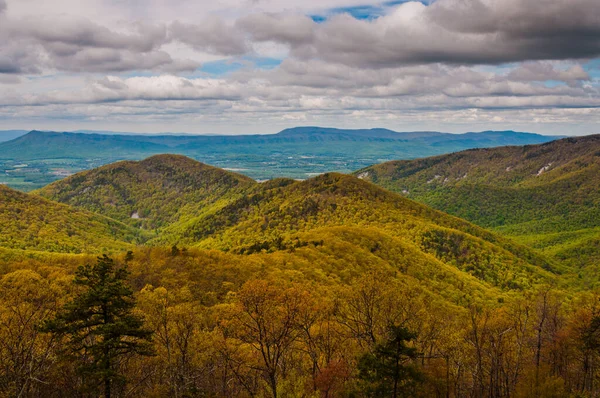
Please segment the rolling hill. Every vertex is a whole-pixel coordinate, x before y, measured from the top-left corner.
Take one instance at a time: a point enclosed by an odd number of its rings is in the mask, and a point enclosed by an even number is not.
[[[600,161],[600,135],[568,138],[540,145],[471,150],[440,156],[410,161],[394,161],[359,170],[354,174],[361,178],[402,194],[408,197],[511,237],[571,265],[582,266],[594,264],[600,261]]]
[[[157,155],[139,162],[131,161],[123,161],[80,173],[49,185],[35,193],[49,199],[99,213],[123,222],[148,229],[155,229],[178,220],[182,217],[201,213],[203,208],[220,203],[225,203],[230,199],[239,197],[244,189],[256,183],[247,177],[206,165],[180,155]]]
[[[182,156],[162,155],[152,157],[140,162],[121,162],[77,174],[40,190],[40,195],[131,224],[157,230],[150,245],[198,247],[209,250],[216,249],[242,255],[295,251],[321,256],[326,252],[343,246],[373,258],[384,256],[397,267],[408,267],[419,273],[428,272],[431,278],[440,269],[450,272],[465,272],[491,285],[507,289],[517,289],[534,284],[561,270],[532,251],[466,222],[429,208],[351,176],[333,173],[320,176],[302,182],[289,179],[278,179],[259,184],[245,177],[208,166]],[[415,267],[409,264],[414,261],[422,265]]]
[[[119,252],[132,248],[146,238],[140,231],[103,216],[47,200],[38,196],[22,193],[0,184],[0,248],[67,253],[88,253]]]
[[[185,355],[193,381],[180,391],[211,391],[213,396],[261,396],[262,362],[259,345],[287,330],[294,334],[285,349],[286,368],[295,370],[281,377],[272,391],[282,391],[281,396],[308,396],[331,390],[329,382],[315,389],[311,379],[332,378],[347,391],[356,391],[357,362],[388,336],[390,325],[402,325],[415,334],[409,343],[426,355],[413,362],[427,378],[416,396],[460,396],[483,368],[492,373],[494,364],[506,360],[506,369],[533,365],[539,336],[544,335],[541,373],[554,362],[550,353],[559,343],[576,348],[580,335],[568,328],[591,312],[578,312],[588,296],[578,290],[584,285],[573,271],[521,244],[348,174],[328,173],[303,181],[276,179],[262,183],[176,155],[160,155],[138,162],[122,162],[83,172],[38,192],[51,194],[70,204],[60,204],[33,194],[25,194],[3,187],[0,205],[0,286],[3,347],[20,347],[22,340],[61,359],[55,346],[37,338],[40,324],[52,316],[57,303],[67,302],[78,291],[70,282],[77,267],[95,262],[92,253],[113,252],[116,264],[131,271],[127,279],[137,298],[136,314],[144,315],[146,326],[155,332],[156,356],[128,362],[127,375],[144,389],[132,396],[166,396],[169,390],[164,381]],[[62,377],[54,362],[36,373],[35,384],[43,392],[72,389],[72,377]],[[22,327],[27,333],[13,333],[24,312],[33,322]],[[244,378],[218,377],[222,384],[213,384],[214,375],[230,374],[232,368]],[[523,396],[529,396],[529,378],[518,378]],[[146,219],[131,219],[131,212],[143,212]],[[577,358],[569,361],[569,369],[577,369]],[[256,387],[248,391],[244,387],[249,379]],[[134,247],[137,236],[148,240]],[[154,231],[140,231],[146,222]],[[69,361],[61,360],[61,367],[71,366]],[[124,219],[129,226],[106,215]],[[554,379],[544,385],[555,389]],[[477,361],[483,354],[486,359],[481,366]],[[485,352],[476,350],[480,340]]]

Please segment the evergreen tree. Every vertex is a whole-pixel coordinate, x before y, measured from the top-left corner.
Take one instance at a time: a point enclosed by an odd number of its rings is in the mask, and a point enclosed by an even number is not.
[[[366,395],[374,397],[396,397],[412,396],[411,392],[416,382],[420,381],[422,376],[416,367],[408,362],[416,358],[418,354],[417,349],[407,346],[406,342],[413,340],[417,336],[404,327],[392,325],[389,328],[389,338],[382,343],[376,344],[372,352],[366,353],[360,358],[358,363],[359,377],[363,382]]]
[[[152,332],[143,329],[143,319],[133,313],[135,302],[132,290],[126,282],[128,272],[125,267],[118,267],[112,259],[105,255],[100,257],[95,265],[80,266],[77,271],[73,283],[82,288],[81,292],[59,312],[55,318],[44,325],[44,330],[66,338],[64,352],[79,362],[78,370],[86,379],[94,382],[89,387],[96,391],[103,387],[104,397],[111,398],[111,385],[116,381],[125,382],[124,376],[119,373],[118,364],[120,357],[131,354],[146,355],[153,355],[151,340]]]

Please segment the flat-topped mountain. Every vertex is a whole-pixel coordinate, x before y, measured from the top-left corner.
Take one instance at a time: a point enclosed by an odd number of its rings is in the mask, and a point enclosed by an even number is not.
[[[141,161],[123,161],[80,173],[51,184],[36,192],[43,197],[99,213],[130,224],[152,229],[171,223],[186,215],[199,213],[204,207],[239,196],[244,189],[256,184],[253,180],[245,176],[209,166],[180,155],[157,155]]]
[[[370,167],[356,172],[359,177],[400,193],[406,196],[481,225],[515,237],[531,246],[544,249],[557,258],[579,265],[592,264],[600,258],[600,134],[582,137],[573,137],[539,145],[470,150],[452,154],[410,161],[394,161]]]
[[[551,137],[530,133],[510,131],[494,131],[472,132],[457,134],[430,131],[398,132],[387,129],[376,128],[370,129],[343,129],[316,127],[298,127],[283,130],[274,136],[280,137],[309,138],[331,139],[340,139],[369,140],[384,139],[398,141],[417,141],[433,145],[447,142],[462,143],[467,146],[481,147],[486,146],[513,145],[524,145],[528,144],[546,142],[564,137]]]
[[[35,195],[22,193],[0,184],[0,247],[13,249],[67,253],[99,253],[107,251],[121,251],[132,248],[136,243],[140,243],[145,240],[145,235],[138,230],[112,219],[80,209],[50,201]]]

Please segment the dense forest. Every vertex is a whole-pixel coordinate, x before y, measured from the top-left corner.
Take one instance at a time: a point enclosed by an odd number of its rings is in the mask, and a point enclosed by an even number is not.
[[[482,297],[477,297],[456,290],[454,299],[441,297],[393,266],[377,263],[356,265],[349,276],[344,268],[336,270],[317,260],[299,269],[281,254],[240,256],[221,252],[173,247],[140,249],[117,257],[115,268],[126,267],[136,302],[131,313],[143,320],[143,331],[152,334],[151,349],[144,354],[115,351],[110,370],[111,391],[114,396],[316,397],[409,396],[540,397],[595,396],[599,393],[600,317],[598,297],[592,293],[571,294],[548,283],[513,294],[490,290]],[[97,263],[92,257],[63,256],[45,260],[24,259],[5,265],[0,290],[2,296],[0,336],[1,390],[6,396],[95,396],[104,392],[103,373],[98,371],[93,349],[100,342],[103,329],[83,336],[48,332],[42,326],[53,321],[86,291],[71,281],[78,265]],[[132,338],[125,336],[122,341],[132,343]]]
[[[510,237],[566,264],[583,268],[592,273],[600,258],[600,189],[600,134],[581,137],[572,137],[539,145],[470,150],[441,156],[410,161],[398,161],[381,164],[358,171],[355,175],[435,208],[462,218]]]
[[[0,396],[39,397],[504,397],[592,397],[600,395],[600,293],[591,265],[585,274],[573,263],[437,210],[353,176],[331,173],[303,181],[277,179],[262,183],[179,156],[164,155],[137,162],[122,162],[78,174],[29,195],[0,187],[0,298]]]

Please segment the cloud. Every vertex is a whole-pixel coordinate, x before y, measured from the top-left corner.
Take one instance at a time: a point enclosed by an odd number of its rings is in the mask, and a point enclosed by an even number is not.
[[[519,81],[559,81],[564,82],[570,85],[575,85],[583,81],[590,81],[591,79],[589,73],[585,71],[581,65],[574,65],[565,70],[556,69],[552,63],[544,62],[527,62],[512,70],[508,75],[508,79]]]
[[[0,16],[4,13],[6,12],[7,7],[6,0],[0,0]]]
[[[154,131],[160,126],[195,131],[195,126],[216,126],[214,132],[237,126],[241,132],[255,132],[267,124],[270,130],[297,121],[313,124],[430,128],[444,129],[445,123],[466,126],[503,123],[508,128],[545,123],[572,123],[582,130],[597,125],[600,102],[600,81],[586,59],[600,56],[600,9],[594,0],[439,0],[428,6],[419,2],[377,2],[383,6],[360,8],[361,0],[271,0],[250,3],[231,0],[211,3],[177,0],[177,8],[162,0],[143,3],[106,0],[61,0],[52,7],[40,0],[9,0],[9,12],[0,13],[0,122],[70,120],[88,123],[137,123]],[[254,61],[266,57],[276,58],[266,66]],[[318,23],[306,15],[326,15]],[[356,11],[368,10],[366,19]],[[202,61],[210,67],[198,70]]]
[[[595,0],[542,0],[534,2],[527,0],[439,0],[428,6],[416,1],[400,4],[389,14],[373,20],[359,20],[348,14],[335,15],[323,23],[306,22],[301,31],[292,24],[291,32],[302,32],[288,37],[286,24],[278,24],[277,20],[284,20],[286,16],[254,16],[246,18],[241,25],[247,29],[255,40],[283,42],[290,46],[293,54],[298,57],[321,59],[348,65],[376,68],[405,64],[436,63],[469,64],[496,64],[532,60],[558,60],[588,58],[600,55],[600,8]]]
[[[313,36],[318,25],[309,17],[304,15],[284,14],[271,14],[264,13],[260,14],[255,14],[241,18],[237,22],[237,26],[250,35],[253,40],[260,41],[271,41],[288,44],[295,47],[301,46],[308,43],[315,38]]]
[[[54,69],[64,71],[116,72],[140,70],[173,71],[192,71],[200,65],[188,59],[177,59],[164,47],[171,43],[182,43],[198,53],[226,56],[262,55],[266,48],[263,43],[283,45],[291,57],[304,60],[315,59],[348,66],[372,69],[435,63],[467,65],[547,60],[585,59],[600,56],[600,8],[595,0],[539,0],[534,4],[528,0],[438,0],[429,6],[413,1],[386,8],[388,14],[372,19],[358,19],[349,14],[336,14],[319,24],[306,15],[295,13],[256,13],[229,20],[216,16],[203,19],[201,24],[177,21],[150,23],[132,22],[119,29],[106,27],[84,17],[62,16],[7,18],[0,28],[3,73],[30,73],[36,70]],[[27,50],[32,56],[18,57],[2,48],[12,44]]]
[[[200,51],[223,55],[242,55],[248,52],[248,48],[242,33],[232,26],[228,26],[224,21],[219,18],[213,18],[205,20],[201,25],[187,24],[175,21],[170,27],[170,35],[171,39],[188,45]]]
[[[184,59],[173,59],[170,54],[160,48],[169,41],[166,26],[137,23],[132,23],[127,31],[116,32],[86,19],[67,17],[48,17],[40,19],[7,20],[0,28],[0,37],[5,39],[0,47],[0,73],[18,73],[33,74],[48,70],[66,71],[83,73],[139,71],[146,70],[177,72],[195,70],[201,65],[197,62]]]

